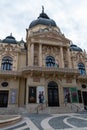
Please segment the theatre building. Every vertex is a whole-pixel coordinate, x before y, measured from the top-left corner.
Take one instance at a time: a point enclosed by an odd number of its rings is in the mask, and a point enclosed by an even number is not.
[[[37,19],[31,22],[26,30],[26,42],[22,41],[24,40],[18,41],[13,37],[12,33],[4,39],[0,40],[0,107],[24,107],[30,110],[35,111],[39,104],[44,103],[42,104],[46,107],[63,107],[65,98],[68,104],[74,103],[87,105],[87,74],[86,76],[87,70],[87,53],[81,49],[81,48],[74,44],[67,38],[65,36],[57,25],[55,21],[48,17],[48,15],[44,12],[44,8]]]

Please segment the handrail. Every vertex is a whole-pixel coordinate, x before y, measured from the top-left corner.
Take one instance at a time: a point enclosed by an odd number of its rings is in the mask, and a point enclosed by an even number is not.
[[[79,106],[73,103],[71,103],[71,109],[72,111],[74,105],[76,107],[76,111],[79,112],[80,108]]]

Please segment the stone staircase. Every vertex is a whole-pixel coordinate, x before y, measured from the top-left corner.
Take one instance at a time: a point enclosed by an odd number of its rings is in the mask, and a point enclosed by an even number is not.
[[[79,112],[84,110],[84,108],[83,104],[78,104],[80,103],[74,104],[76,103],[72,104],[67,104],[66,106],[58,107],[49,107],[42,105],[44,104],[39,104],[38,107],[35,107],[35,111],[32,112],[30,111],[25,107],[19,107],[5,108],[0,108],[0,115],[25,115],[30,113],[34,113],[47,114],[57,114],[68,113]]]
[[[18,108],[19,107],[13,107],[11,108],[0,108],[0,115],[22,115],[27,113],[29,112],[25,109],[27,108],[22,107]]]
[[[84,110],[83,104],[78,104],[80,103],[76,104],[75,103],[73,104],[67,104],[66,106],[58,107],[44,107],[46,108],[42,107],[42,108],[38,110],[38,113],[45,113],[52,114],[56,114],[69,113],[80,112]]]

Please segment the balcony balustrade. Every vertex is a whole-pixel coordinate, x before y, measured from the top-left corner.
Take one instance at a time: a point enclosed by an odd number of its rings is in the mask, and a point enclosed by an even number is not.
[[[10,70],[11,71],[7,70],[0,70],[0,76],[21,76],[22,73],[18,71],[14,71]]]
[[[42,67],[32,66],[28,66],[24,68],[23,67],[22,72],[36,71],[39,72],[46,72],[51,73],[49,72],[62,73],[72,73],[79,74],[79,70],[77,69],[64,68],[50,67]]]
[[[20,71],[14,71],[4,70],[0,70],[0,76],[17,76],[18,77],[23,76],[23,73],[35,72],[39,72],[37,73],[41,72],[42,74],[42,72],[47,73],[54,74],[52,73],[61,74],[65,74],[63,73],[70,74],[74,74],[79,75],[79,70],[77,69],[64,68],[50,67],[43,67],[31,66],[27,66],[25,67],[20,69]]]
[[[81,75],[77,78],[80,80],[87,80],[87,74],[83,75]]]

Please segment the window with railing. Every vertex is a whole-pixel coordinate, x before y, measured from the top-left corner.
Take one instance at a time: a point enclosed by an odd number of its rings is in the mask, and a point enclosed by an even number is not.
[[[79,63],[78,66],[79,71],[81,75],[85,75],[86,74],[85,65],[83,63]]]
[[[1,69],[4,70],[12,70],[13,60],[11,57],[7,56],[2,58]]]
[[[49,67],[54,67],[55,65],[55,58],[51,56],[47,56],[46,59],[46,66]]]

